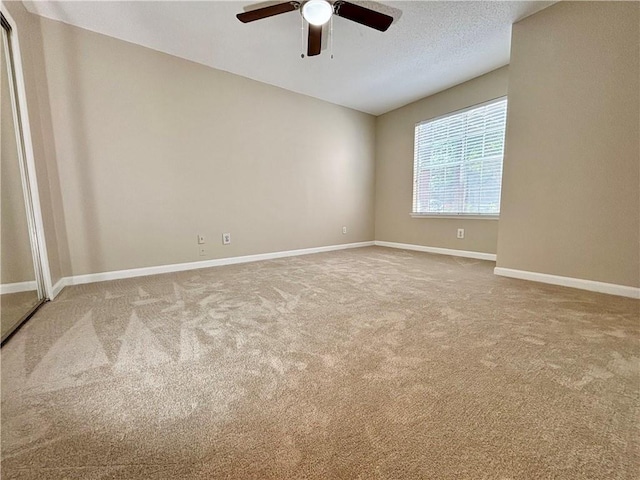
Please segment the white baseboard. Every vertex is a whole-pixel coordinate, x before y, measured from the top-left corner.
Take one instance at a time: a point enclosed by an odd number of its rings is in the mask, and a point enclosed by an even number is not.
[[[497,255],[486,253],[381,241],[371,241],[268,253],[177,264],[148,267],[60,278],[52,288],[52,300],[60,293],[65,286],[136,277],[157,274],[191,270],[295,256],[377,245],[378,246],[485,260],[495,261]],[[640,299],[640,288],[533,272],[496,267],[493,274],[507,277],[581,289],[590,291]],[[36,289],[35,282],[24,282],[20,283],[2,285],[1,293],[11,293]],[[29,284],[29,288],[15,289],[24,284]]]
[[[380,246],[401,249],[417,251],[429,253],[463,257],[483,260],[496,261],[496,255],[488,253],[469,251],[426,246],[382,241],[374,241],[375,245]]]
[[[640,288],[608,283],[569,277],[519,270],[500,267],[494,268],[494,274],[501,276],[550,284],[615,295],[633,298],[640,299]]]
[[[48,300],[53,300],[61,292],[63,288],[69,284],[68,281],[68,277],[62,277],[52,286],[52,290],[50,299]]]
[[[53,287],[54,297],[61,291],[64,286],[84,284],[105,281],[137,277],[158,274],[192,270],[228,265],[245,263],[325,252],[370,246],[374,245],[373,241],[362,242],[310,248],[234,257],[176,264],[164,265],[82,275],[61,278]]]
[[[33,291],[37,290],[37,284],[35,280],[33,281],[20,282],[8,284],[0,284],[0,294],[7,294],[24,292],[29,291]]]

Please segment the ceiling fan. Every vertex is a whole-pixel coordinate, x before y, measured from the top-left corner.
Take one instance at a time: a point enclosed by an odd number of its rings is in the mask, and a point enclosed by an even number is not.
[[[383,32],[387,30],[393,21],[393,17],[343,0],[337,0],[333,2],[326,0],[307,0],[305,1],[289,1],[241,13],[236,15],[241,22],[247,23],[296,10],[300,10],[302,17],[309,23],[307,49],[307,56],[315,56],[320,54],[322,39],[322,27],[335,15]]]

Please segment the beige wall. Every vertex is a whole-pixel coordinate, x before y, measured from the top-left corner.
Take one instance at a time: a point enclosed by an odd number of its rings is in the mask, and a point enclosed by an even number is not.
[[[70,272],[75,275],[259,253],[374,240],[374,117],[54,21],[40,19],[59,179],[70,255]],[[207,254],[199,257],[196,234],[205,234]],[[220,234],[230,231],[233,244],[223,247]]]
[[[0,195],[0,284],[8,284],[35,280],[26,213],[19,162],[15,128],[8,80],[7,59],[5,55],[3,39],[0,54]]]
[[[69,271],[69,256],[57,169],[51,129],[51,121],[42,47],[42,41],[39,18],[27,12],[21,2],[3,2],[2,6],[6,9],[15,22],[14,33],[18,37],[24,77],[27,104],[26,108],[29,118],[39,194],[44,226],[44,232],[52,280],[54,284]]]
[[[376,125],[376,175],[375,216],[376,240],[489,253],[496,253],[498,224],[497,220],[411,218],[415,123],[506,95],[508,83],[508,68],[504,67],[487,74],[378,117]],[[457,228],[465,228],[465,239],[456,239]]]
[[[640,95],[639,46],[640,4],[609,2],[561,2],[516,24],[513,29],[509,87],[509,104],[497,266],[631,286],[640,286],[640,154],[639,147]]]

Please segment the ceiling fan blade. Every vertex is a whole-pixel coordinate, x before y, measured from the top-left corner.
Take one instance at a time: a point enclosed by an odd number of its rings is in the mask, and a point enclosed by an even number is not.
[[[246,23],[270,17],[276,15],[296,10],[300,7],[300,3],[295,1],[290,1],[266,7],[237,14],[236,16],[241,22]]]
[[[340,0],[334,3],[334,11],[336,15],[361,24],[366,26],[383,32],[387,30],[393,21],[393,17],[361,6],[344,1]]]
[[[316,26],[309,23],[308,38],[308,47],[307,56],[314,56],[319,55],[321,51],[322,35],[322,26]]]

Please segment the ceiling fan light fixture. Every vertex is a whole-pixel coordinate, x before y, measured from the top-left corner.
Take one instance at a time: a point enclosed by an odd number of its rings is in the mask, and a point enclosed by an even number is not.
[[[333,9],[330,3],[326,0],[309,0],[302,5],[302,15],[307,22],[313,25],[318,26],[323,25],[329,21],[333,13]]]

